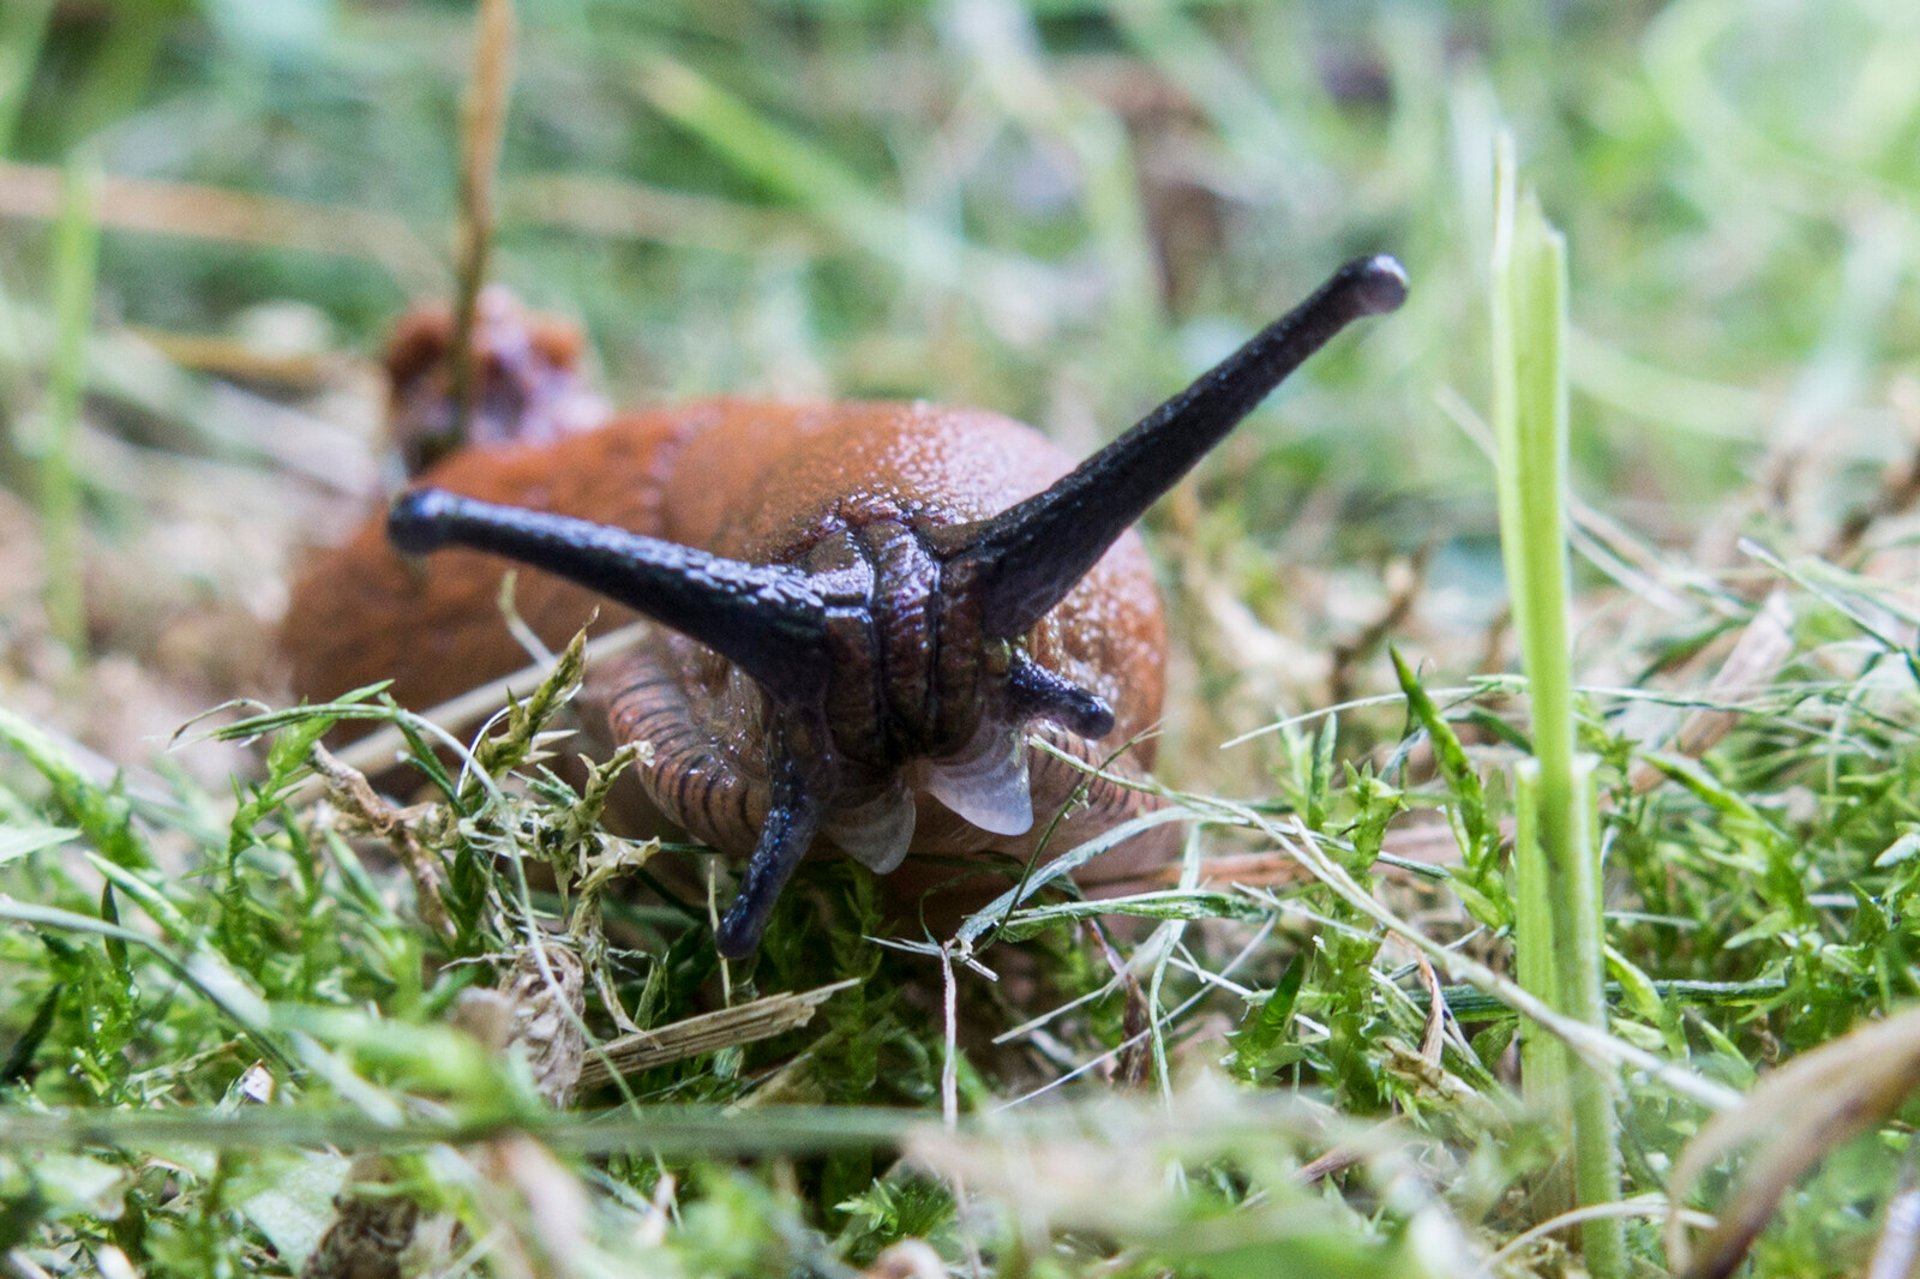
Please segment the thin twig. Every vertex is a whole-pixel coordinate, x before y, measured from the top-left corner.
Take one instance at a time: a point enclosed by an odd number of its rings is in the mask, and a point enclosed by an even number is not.
[[[833,995],[858,983],[850,979],[801,993],[786,992],[622,1036],[590,1050],[579,1076],[579,1088],[584,1090],[672,1062],[774,1037],[808,1024],[818,1006]]]
[[[958,1120],[957,1079],[958,1051],[957,1038],[957,988],[949,942],[941,946],[940,951],[943,991],[943,1056],[941,1074],[941,1091],[943,1120],[949,1132],[956,1128]]]
[[[1482,1274],[1492,1276],[1498,1274],[1501,1266],[1515,1258],[1533,1242],[1550,1234],[1599,1218],[1674,1217],[1697,1228],[1711,1228],[1716,1222],[1711,1215],[1691,1209],[1680,1209],[1676,1212],[1666,1198],[1656,1195],[1646,1195],[1629,1199],[1580,1207],[1543,1221],[1514,1237],[1488,1258]]]
[[[455,411],[453,438],[447,446],[457,450],[467,435],[474,399],[472,344],[479,296],[485,280],[495,218],[495,189],[509,104],[515,24],[511,0],[482,0],[477,26],[472,78],[463,111],[459,204],[460,210],[456,250],[456,289],[450,357]]]
[[[444,877],[437,859],[423,846],[413,824],[421,815],[419,810],[399,808],[377,794],[364,774],[344,764],[323,746],[315,742],[308,758],[317,775],[323,779],[330,799],[341,812],[387,843],[413,880],[417,906],[422,920],[438,935],[451,940],[458,932],[444,904]]]

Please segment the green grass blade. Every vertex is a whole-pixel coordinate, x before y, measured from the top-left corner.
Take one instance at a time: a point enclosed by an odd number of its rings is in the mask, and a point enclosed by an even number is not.
[[[1529,690],[1534,757],[1519,769],[1520,821],[1516,842],[1517,962],[1523,985],[1559,1011],[1598,1029],[1606,1027],[1604,939],[1591,760],[1576,757],[1570,622],[1570,561],[1567,534],[1566,250],[1563,236],[1547,222],[1533,193],[1518,195],[1511,138],[1502,138],[1497,155],[1493,282],[1494,413],[1503,558]],[[1528,1092],[1552,1106],[1567,1105],[1572,1121],[1574,1190],[1582,1207],[1620,1199],[1618,1135],[1610,1078],[1574,1065],[1562,1047],[1527,1036]],[[1585,1224],[1581,1237],[1590,1273],[1604,1277],[1626,1272],[1624,1236],[1616,1217]]]

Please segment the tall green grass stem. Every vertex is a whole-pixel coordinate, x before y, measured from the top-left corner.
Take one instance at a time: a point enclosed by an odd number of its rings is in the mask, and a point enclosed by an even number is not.
[[[1568,423],[1565,356],[1567,271],[1565,240],[1547,221],[1533,193],[1517,194],[1512,138],[1501,137],[1496,158],[1492,287],[1493,402],[1503,557],[1530,696],[1534,757],[1518,770],[1519,818],[1515,859],[1517,964],[1523,985],[1558,1011],[1601,1030],[1606,1025],[1604,947],[1592,761],[1576,755],[1570,624],[1570,564],[1566,534]],[[1572,1118],[1574,1191],[1582,1206],[1617,1201],[1620,1187],[1618,1136],[1610,1079],[1576,1065],[1560,1044],[1529,1033],[1522,1051],[1530,1095]],[[1587,1222],[1581,1234],[1589,1272],[1603,1279],[1626,1272],[1624,1238],[1618,1218]]]
[[[1514,854],[1515,902],[1515,975],[1523,988],[1564,1012],[1559,999],[1553,948],[1554,910],[1549,887],[1552,876],[1540,837],[1538,769],[1528,760],[1516,780],[1516,824]],[[1530,1100],[1541,1108],[1560,1107],[1566,1096],[1567,1080],[1573,1068],[1572,1057],[1564,1044],[1539,1024],[1523,1022],[1520,1029],[1523,1085]]]

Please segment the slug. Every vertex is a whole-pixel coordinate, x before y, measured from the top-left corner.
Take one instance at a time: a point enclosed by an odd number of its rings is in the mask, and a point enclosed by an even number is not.
[[[450,306],[417,306],[402,316],[387,344],[383,360],[389,388],[388,420],[391,439],[408,476],[418,475],[459,447],[489,447],[513,442],[538,444],[601,425],[609,416],[606,405],[582,384],[579,367],[585,341],[577,328],[562,318],[530,311],[506,288],[489,286],[477,298],[470,347],[474,382],[473,409],[463,431],[455,419],[450,353],[455,328]]]
[[[664,817],[722,852],[746,858],[738,894],[719,922],[715,945],[729,959],[754,950],[782,888],[811,848],[832,847],[883,875],[935,854],[1055,855],[1158,804],[1152,793],[1126,785],[1152,765],[1152,738],[1141,740],[1096,778],[1026,743],[1033,732],[1070,758],[1100,763],[1158,722],[1163,694],[1165,633],[1158,591],[1133,523],[1300,364],[1354,319],[1395,310],[1407,294],[1404,271],[1390,256],[1350,261],[1305,301],[1078,467],[1032,429],[992,413],[903,403],[780,404],[725,400],[620,416],[592,431],[466,448],[437,463],[344,547],[316,559],[296,586],[284,637],[298,692],[319,697],[389,676],[400,701],[425,706],[522,665],[523,654],[498,617],[499,556],[541,571],[522,575],[515,607],[537,634],[560,643],[605,599],[659,624],[642,645],[589,675],[614,740],[646,743],[638,778]],[[1115,877],[1171,855],[1170,827],[1145,831],[1084,868]],[[1087,790],[1040,849],[1041,835],[1082,786]]]

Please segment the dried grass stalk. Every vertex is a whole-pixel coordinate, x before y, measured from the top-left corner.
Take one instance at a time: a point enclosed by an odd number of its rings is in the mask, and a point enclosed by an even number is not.
[[[858,983],[851,979],[805,992],[780,994],[621,1037],[602,1046],[585,1061],[578,1084],[585,1090],[611,1081],[615,1075],[626,1076],[686,1058],[770,1038],[808,1024],[816,1008],[833,995]]]

